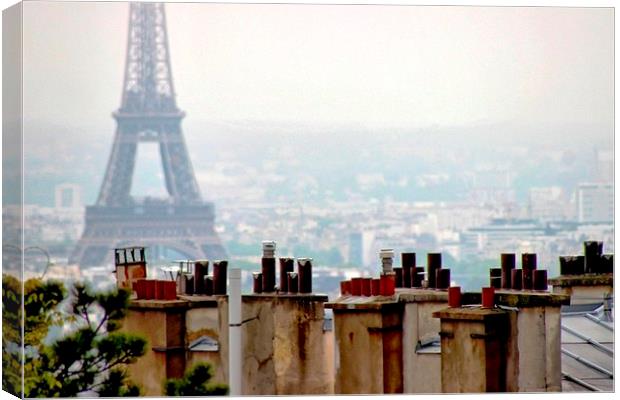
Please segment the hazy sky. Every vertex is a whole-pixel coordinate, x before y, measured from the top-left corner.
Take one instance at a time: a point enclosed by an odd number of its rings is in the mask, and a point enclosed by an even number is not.
[[[189,4],[175,3],[166,5],[173,73],[180,108],[188,112],[188,118],[204,120],[251,119],[388,126],[466,125],[476,123],[518,122],[527,124],[586,123],[613,125],[613,9],[549,8],[370,6]],[[125,54],[128,8],[126,3],[90,3],[28,2],[24,4],[24,93],[26,118],[63,125],[114,125],[109,113],[119,106]]]

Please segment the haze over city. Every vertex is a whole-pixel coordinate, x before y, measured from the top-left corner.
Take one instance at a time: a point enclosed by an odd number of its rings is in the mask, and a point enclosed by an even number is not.
[[[596,238],[613,238],[613,216],[589,220],[579,213],[579,185],[591,182],[606,183],[596,196],[613,196],[613,10],[606,8],[421,7],[293,5],[255,5],[175,3],[166,5],[172,72],[179,108],[188,114],[181,125],[203,198],[216,204],[216,226],[228,252],[239,261],[253,262],[247,251],[264,239],[281,240],[283,251],[317,253],[327,267],[357,264],[350,258],[351,234],[364,236],[361,264],[368,265],[375,248],[397,244],[423,252],[442,249],[461,261],[470,253],[487,260],[497,248],[487,244],[476,230],[498,219],[518,220],[534,232],[554,238],[541,249],[542,259],[554,268],[560,251],[578,249],[583,227],[593,223]],[[78,184],[83,205],[93,204],[101,184],[116,128],[110,113],[119,107],[126,47],[128,8],[126,3],[25,3],[24,101],[25,191],[27,203],[45,207],[54,207],[54,186],[65,183]],[[135,196],[165,196],[159,152],[153,143],[140,144],[132,191]],[[514,251],[534,246],[529,238],[516,239]],[[71,226],[67,245],[78,238],[80,227]],[[549,231],[549,221],[564,224]],[[34,23],[50,19],[56,24]]]

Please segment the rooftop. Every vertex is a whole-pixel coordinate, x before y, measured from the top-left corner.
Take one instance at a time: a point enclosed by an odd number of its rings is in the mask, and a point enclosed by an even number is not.
[[[562,351],[562,392],[614,391],[613,371],[614,367],[614,337],[613,322],[607,321],[602,305],[592,310],[574,309],[574,307],[563,307],[562,318],[561,347]]]

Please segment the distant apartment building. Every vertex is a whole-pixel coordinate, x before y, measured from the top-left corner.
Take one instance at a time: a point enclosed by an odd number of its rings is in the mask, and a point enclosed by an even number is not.
[[[541,187],[530,188],[528,194],[528,218],[546,221],[561,221],[573,217],[569,204],[568,197],[562,188],[557,186]]]
[[[349,236],[349,241],[348,262],[352,265],[361,266],[363,261],[363,236],[361,232],[352,232]]]
[[[469,177],[471,187],[469,193],[469,200],[478,204],[489,204],[510,203],[515,201],[516,195],[515,191],[513,187],[514,176],[509,170],[502,168],[494,168],[487,167],[483,168],[479,168]]]
[[[80,186],[74,184],[64,183],[55,186],[55,208],[78,208],[82,206]]]
[[[583,183],[578,186],[577,191],[577,220],[582,223],[612,223],[614,215],[613,183],[609,182],[601,182],[597,183]]]
[[[603,182],[613,182],[614,166],[613,151],[602,151],[598,150],[596,154],[596,180]]]
[[[469,229],[460,236],[463,256],[489,257],[491,255],[509,251],[524,251],[539,252],[542,239],[546,234],[545,227],[532,220],[516,220],[494,219],[490,223]]]

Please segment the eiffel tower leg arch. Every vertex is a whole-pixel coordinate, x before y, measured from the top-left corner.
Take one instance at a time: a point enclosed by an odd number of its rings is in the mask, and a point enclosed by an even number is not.
[[[202,200],[181,128],[181,122],[185,115],[177,106],[172,76],[164,7],[163,3],[130,3],[125,72],[123,84],[121,106],[113,115],[117,123],[114,143],[96,204],[86,208],[86,219],[84,232],[69,260],[69,264],[78,264],[84,267],[107,264],[112,258],[113,249],[121,243],[143,246],[166,246],[176,249],[192,258],[213,259],[226,259],[226,253],[214,228],[215,221],[213,204]],[[168,197],[164,199],[136,199],[130,196],[138,144],[145,141],[158,142]]]

